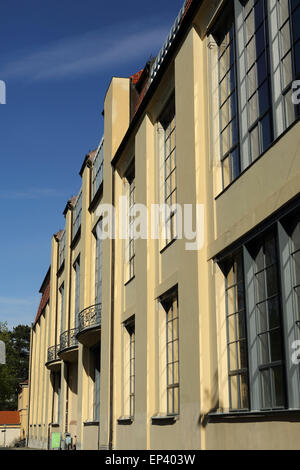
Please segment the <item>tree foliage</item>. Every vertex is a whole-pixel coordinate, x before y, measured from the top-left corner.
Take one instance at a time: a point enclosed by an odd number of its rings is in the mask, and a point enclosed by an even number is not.
[[[17,398],[18,391],[17,393],[18,384],[28,378],[29,357],[30,343],[30,327],[26,325],[19,325],[10,330],[8,328],[6,323],[0,321],[0,340],[4,341],[6,348],[6,365],[0,365],[0,411],[12,410],[16,410],[18,405]]]

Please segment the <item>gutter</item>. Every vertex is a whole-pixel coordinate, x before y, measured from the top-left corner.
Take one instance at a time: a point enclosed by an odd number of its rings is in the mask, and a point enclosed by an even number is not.
[[[29,374],[29,389],[28,394],[29,398],[28,403],[28,409],[27,428],[27,440],[26,444],[28,448],[29,439],[30,419],[30,414],[31,394],[31,385],[32,365],[32,351],[33,331],[33,323],[31,324],[30,339],[30,355]]]
[[[109,450],[113,450],[113,399],[114,377],[114,291],[115,287],[114,283],[115,269],[115,242],[114,237],[112,237],[111,244],[111,302],[110,329],[111,333],[110,344],[110,406],[109,410],[110,414],[109,421],[109,444],[108,446]],[[113,168],[112,175],[112,206],[115,207],[115,171]],[[115,229],[114,225],[115,221],[113,219],[113,234]]]

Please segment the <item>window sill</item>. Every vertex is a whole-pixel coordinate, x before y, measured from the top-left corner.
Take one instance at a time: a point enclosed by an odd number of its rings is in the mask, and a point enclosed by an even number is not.
[[[159,426],[175,424],[174,423],[179,419],[179,415],[155,415],[151,417],[152,426],[153,425],[159,425]]]
[[[99,426],[100,422],[99,424],[99,421],[87,421],[83,422],[83,425],[86,426]]]
[[[278,420],[283,419],[298,421],[300,422],[300,409],[279,409],[275,410],[240,411],[224,412],[212,412],[207,414],[208,422],[218,422],[234,420],[246,420],[244,421],[260,420],[262,421],[277,418]]]
[[[263,152],[254,160],[243,170],[242,170],[240,174],[223,189],[222,189],[220,193],[215,196],[215,201],[219,199],[222,195],[228,191],[230,187],[244,175],[250,168],[268,152],[273,147],[280,141],[280,139],[284,137],[284,135],[288,133],[296,124],[300,122],[300,118],[299,117],[295,119],[295,120],[287,129],[275,139],[274,140],[268,148]]]
[[[131,425],[133,423],[134,419],[132,417],[128,417],[124,416],[125,417],[121,417],[117,419],[117,423],[120,425]]]

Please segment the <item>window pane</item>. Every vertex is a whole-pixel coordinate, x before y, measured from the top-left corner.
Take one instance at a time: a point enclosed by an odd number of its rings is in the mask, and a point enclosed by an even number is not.
[[[178,414],[179,412],[179,391],[178,387],[174,389],[174,414]]]
[[[258,333],[260,333],[264,332],[268,330],[267,313],[267,304],[266,302],[262,302],[257,305],[257,307]]]
[[[293,254],[294,265],[295,283],[296,285],[300,284],[300,251],[297,252]]]
[[[289,22],[285,22],[287,23],[282,27],[280,34],[281,51],[282,55],[284,57],[291,48],[290,28],[290,26]]]
[[[256,274],[257,286],[257,301],[260,302],[263,300],[265,300],[267,296],[266,290],[265,275],[265,271],[262,271]]]
[[[229,369],[232,371],[234,371],[238,369],[238,364],[237,351],[237,347],[236,343],[231,343],[233,344],[229,344]]]
[[[268,368],[267,370],[261,371],[261,376],[262,396],[262,408],[270,408],[272,407],[271,394],[271,388],[270,371]]]
[[[285,89],[292,81],[292,76],[293,78],[292,71],[292,57],[291,53],[288,53],[282,60],[282,64],[283,84],[283,89]]]
[[[271,122],[270,113],[269,113],[262,119],[261,123],[262,141],[262,151],[264,152],[271,145],[272,139],[271,126]]]
[[[239,341],[238,344],[239,363],[238,369],[243,369],[247,368],[247,352],[246,341]]]
[[[269,98],[269,94],[268,83],[266,80],[263,85],[259,88],[258,92],[259,94],[259,111],[260,115],[264,114],[268,109],[270,105]]]
[[[270,342],[271,358],[271,362],[277,361],[278,360],[282,360],[281,338],[281,336],[280,329],[276,329],[278,330],[271,331],[270,334]]]
[[[277,327],[280,326],[279,309],[278,300],[277,296],[276,298],[269,301],[268,304],[269,325],[269,328],[272,329]]]
[[[283,368],[281,367],[277,367],[273,369],[274,394],[275,396],[275,406],[282,407],[285,405],[285,398],[284,385],[283,372]]]
[[[277,274],[277,270],[276,265],[273,265],[266,269],[266,273],[267,293],[267,297],[270,297],[277,294],[278,293]]]
[[[250,135],[251,150],[251,154],[252,160],[254,160],[258,157],[260,153],[259,144],[259,139],[258,126],[256,126],[253,130]]]
[[[257,85],[260,86],[267,76],[267,70],[266,57],[264,53],[258,60],[257,63],[257,69],[258,81]]]
[[[293,37],[295,43],[300,37],[300,8],[299,8],[294,12],[293,17]]]
[[[259,115],[258,112],[258,100],[257,93],[255,93],[249,101],[249,124],[250,126],[257,120]]]
[[[287,1],[285,0],[278,0],[279,6],[279,19],[280,17],[279,23],[281,27],[288,18],[289,16],[289,6]]]
[[[174,373],[174,383],[179,383],[179,364],[180,363],[176,362],[175,361],[173,369]]]
[[[230,161],[230,157],[226,157],[223,161],[222,163],[223,179],[223,186],[224,188],[230,184],[231,182],[231,174]]]
[[[259,335],[260,356],[260,364],[267,364],[270,362],[269,351],[268,337],[268,333],[264,333]]]
[[[231,376],[230,379],[230,385],[231,403],[231,409],[239,409],[239,397],[238,382],[239,376],[235,375],[237,376]]]
[[[247,376],[246,374],[242,374],[240,377],[240,381],[241,397],[241,408],[246,409],[250,408],[249,407],[248,388],[248,383]]]
[[[235,319],[236,315],[230,315],[232,316],[228,316],[228,340],[229,342],[233,342],[236,340],[236,336]]]
[[[231,315],[232,313],[236,313],[237,309],[236,310],[235,297],[235,290],[233,286],[232,288],[228,289],[227,294],[227,311],[228,315]]]
[[[240,311],[237,315],[237,339],[242,339],[246,337],[245,324],[245,314],[244,310],[242,311]]]

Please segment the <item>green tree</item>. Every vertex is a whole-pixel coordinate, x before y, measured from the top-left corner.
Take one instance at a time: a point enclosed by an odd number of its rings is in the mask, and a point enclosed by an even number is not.
[[[7,328],[7,323],[0,322],[0,340],[4,341],[6,346],[6,365],[0,365],[0,410],[17,410],[17,387],[20,382],[28,378],[29,355],[30,337],[30,328],[25,325],[19,325],[14,327],[12,331]]]

